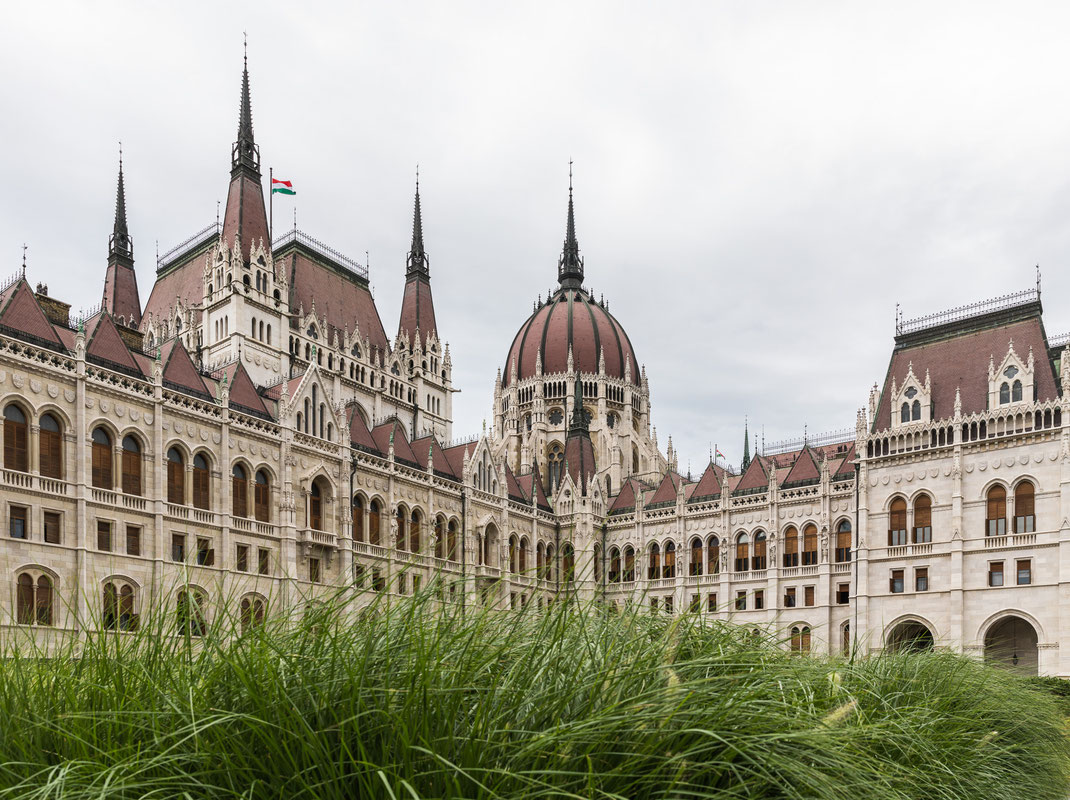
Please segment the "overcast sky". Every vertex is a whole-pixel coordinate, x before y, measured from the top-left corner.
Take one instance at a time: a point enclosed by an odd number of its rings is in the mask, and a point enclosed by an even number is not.
[[[911,317],[1030,287],[1041,264],[1048,334],[1070,330],[1070,47],[1070,6],[1063,3],[553,3],[527,3],[8,3],[0,39],[0,153],[5,189],[0,196],[0,272],[14,273],[28,242],[28,277],[79,308],[99,303],[114,203],[117,140],[123,141],[129,218],[143,303],[153,285],[155,241],[164,251],[215,220],[216,202],[225,198],[238,109],[243,30],[248,32],[254,126],[264,165],[295,184],[299,228],[362,262],[368,250],[375,296],[388,336],[397,330],[417,161],[438,323],[454,357],[455,435],[476,431],[490,414],[494,375],[535,298],[553,285],[564,231],[569,159],[574,159],[577,224],[588,283],[608,300],[647,369],[660,444],[672,433],[683,470],[704,466],[711,441],[738,463],[745,415],[770,441],[852,426],[872,382],[883,380],[893,341],[896,302]],[[276,203],[277,231],[290,224],[293,200]]]

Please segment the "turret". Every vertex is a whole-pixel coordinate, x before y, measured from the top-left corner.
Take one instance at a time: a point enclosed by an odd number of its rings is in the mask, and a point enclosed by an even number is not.
[[[109,250],[102,305],[119,322],[130,328],[137,328],[141,321],[141,309],[133,258],[132,239],[128,231],[125,202],[125,191],[121,152],[120,157],[115,214],[112,233],[109,238]]]
[[[399,323],[399,335],[404,332],[414,346],[423,347],[431,334],[437,339],[438,335],[429,274],[429,258],[425,250],[422,231],[422,217],[418,177],[415,196],[411,247],[406,260],[406,279]]]

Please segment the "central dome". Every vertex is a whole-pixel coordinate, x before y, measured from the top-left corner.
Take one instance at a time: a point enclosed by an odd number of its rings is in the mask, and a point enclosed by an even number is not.
[[[535,375],[537,356],[541,352],[543,374],[562,373],[567,371],[568,352],[572,348],[574,372],[595,374],[599,372],[600,353],[604,355],[606,376],[624,380],[626,365],[630,371],[630,382],[639,384],[638,364],[628,336],[620,324],[603,305],[597,304],[583,288],[561,288],[529,317],[520,328],[511,346],[503,374],[503,386],[509,386],[515,361],[518,382]]]

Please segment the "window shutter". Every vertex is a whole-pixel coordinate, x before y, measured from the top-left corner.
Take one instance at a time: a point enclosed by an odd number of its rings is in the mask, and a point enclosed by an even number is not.
[[[232,477],[232,512],[235,517],[248,517],[247,504],[247,495],[248,483],[246,479],[242,479],[237,477]]]
[[[177,462],[167,461],[167,498],[169,503],[182,505],[185,502],[184,497],[184,465]]]
[[[62,477],[61,470],[61,437],[59,432],[41,429],[40,434],[40,471],[42,476],[49,478],[58,479]]]
[[[255,516],[258,521],[265,522],[269,521],[268,501],[270,488],[267,484],[255,483],[254,488]]]
[[[94,442],[92,446],[92,481],[94,487],[110,490],[114,488],[114,482],[112,478],[112,454],[109,446]]]
[[[208,495],[209,496],[208,488],[209,480],[208,470],[195,468],[193,472],[193,503],[195,507],[207,510],[209,507]]]
[[[141,495],[141,457],[140,453],[124,450],[122,454],[122,489],[125,494],[134,495]]]

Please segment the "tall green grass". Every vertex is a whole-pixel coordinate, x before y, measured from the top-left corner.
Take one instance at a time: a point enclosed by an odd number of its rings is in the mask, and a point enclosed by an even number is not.
[[[655,797],[782,798],[1066,798],[1068,748],[1063,719],[1053,698],[1011,675],[947,654],[887,656],[853,662],[794,656],[733,626],[559,604],[547,612],[456,612],[425,595],[352,615],[326,602],[298,621],[274,621],[240,635],[219,619],[202,640],[175,636],[165,617],[133,634],[92,634],[43,658],[10,655],[0,665],[0,797],[59,798]]]

